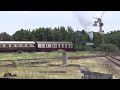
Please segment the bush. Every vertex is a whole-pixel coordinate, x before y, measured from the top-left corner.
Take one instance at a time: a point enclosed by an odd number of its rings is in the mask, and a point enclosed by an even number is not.
[[[113,52],[118,52],[119,50],[119,49],[116,45],[112,44],[103,44],[99,45],[96,49],[98,51]]]
[[[2,67],[1,61],[0,63],[0,67]]]
[[[12,61],[13,67],[18,67],[18,61],[17,60],[14,60]]]
[[[84,45],[77,43],[74,44],[74,49],[77,51],[83,51],[84,49]]]
[[[84,47],[85,51],[94,51],[94,48],[90,46],[86,46]]]
[[[58,53],[65,52],[65,50],[60,49],[59,48]]]
[[[76,51],[77,55],[79,54],[79,51]]]
[[[18,49],[17,53],[23,53],[23,51],[19,50]]]

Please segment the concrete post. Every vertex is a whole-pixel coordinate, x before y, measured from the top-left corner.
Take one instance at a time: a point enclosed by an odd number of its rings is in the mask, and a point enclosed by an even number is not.
[[[63,65],[67,65],[68,55],[68,54],[65,50],[63,53]]]

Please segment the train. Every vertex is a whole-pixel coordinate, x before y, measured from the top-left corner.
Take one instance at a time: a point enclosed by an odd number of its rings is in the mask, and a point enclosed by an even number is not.
[[[69,51],[73,51],[80,50],[84,45],[84,43],[81,44],[81,43],[64,42],[58,42],[44,41],[0,41],[0,52],[15,52],[19,51],[28,52],[43,52],[56,51],[61,49],[62,50]]]

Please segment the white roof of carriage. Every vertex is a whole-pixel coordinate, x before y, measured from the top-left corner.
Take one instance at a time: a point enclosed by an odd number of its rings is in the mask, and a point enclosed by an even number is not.
[[[15,43],[26,43],[35,44],[35,42],[33,41],[0,41],[0,44],[4,44]],[[54,42],[48,41],[35,41],[39,44],[40,43],[45,43],[50,44],[48,43],[52,44],[56,43],[54,44],[60,44],[64,43],[69,44],[73,42],[58,42],[52,41]]]
[[[25,43],[34,44],[36,42],[32,41],[0,41],[0,44],[4,43],[3,44],[16,43]]]
[[[45,43],[52,44],[56,43],[54,44],[62,44],[62,43],[66,44],[70,44],[71,43],[72,45],[72,42],[58,42],[52,41],[54,42],[46,41],[42,41],[44,42],[37,41],[38,45],[40,43]]]

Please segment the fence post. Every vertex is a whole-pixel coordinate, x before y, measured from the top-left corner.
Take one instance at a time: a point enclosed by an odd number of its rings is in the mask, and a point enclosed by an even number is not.
[[[67,65],[68,55],[69,54],[65,51],[63,51],[63,65]]]

